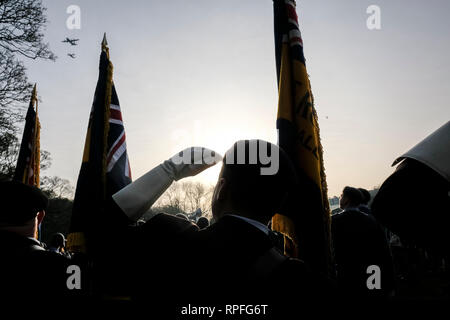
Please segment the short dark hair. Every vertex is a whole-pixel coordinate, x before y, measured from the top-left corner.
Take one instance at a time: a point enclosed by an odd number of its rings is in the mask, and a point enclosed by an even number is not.
[[[63,234],[61,233],[54,233],[52,237],[50,243],[51,246],[56,248],[57,247],[64,247],[65,242],[65,238]]]
[[[360,191],[362,195],[362,199],[361,203],[367,205],[369,202],[371,198],[371,196],[368,190],[367,190],[363,188],[358,188],[359,192]]]
[[[290,160],[285,152],[277,146],[262,140],[251,140],[253,146],[257,145],[257,153],[259,156],[261,147],[266,148],[268,158],[272,156],[271,152],[278,152],[278,170],[273,174],[262,174],[261,169],[269,167],[268,163],[263,163],[260,158],[252,160],[250,154],[250,140],[237,141],[224,156],[221,176],[224,177],[229,184],[229,196],[234,208],[256,213],[262,217],[269,218],[275,214],[281,207],[286,197],[287,193],[297,182],[295,170]],[[245,159],[239,159],[241,163],[238,163],[238,143],[245,151]],[[234,157],[233,161],[229,161],[230,156]]]
[[[356,206],[362,203],[363,199],[363,195],[360,190],[357,189],[357,188],[346,186],[343,190],[343,194],[348,200],[350,205],[355,206]]]
[[[5,180],[0,182],[0,224],[18,226],[23,225],[30,220],[36,217],[38,212],[47,208],[48,204],[48,198],[41,190],[36,187],[28,185],[18,181],[10,180]]]

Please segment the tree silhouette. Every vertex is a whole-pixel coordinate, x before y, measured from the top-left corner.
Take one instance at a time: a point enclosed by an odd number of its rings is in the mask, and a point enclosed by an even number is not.
[[[55,60],[56,56],[49,50],[49,45],[43,42],[44,35],[42,31],[45,27],[47,23],[47,19],[45,15],[46,8],[43,7],[41,0],[2,0],[0,3],[0,47],[4,49],[2,51],[23,56],[32,59],[38,59],[36,58]]]
[[[211,201],[213,190],[213,186],[208,186],[200,182],[187,182],[174,182],[171,186],[158,200],[152,208],[152,212],[162,212],[171,214],[182,213],[189,214],[193,212],[197,209],[202,209],[202,215],[209,217],[211,216]],[[150,217],[151,213],[143,217]]]
[[[32,86],[27,77],[25,67],[21,59],[33,59],[55,60],[56,56],[50,51],[48,44],[44,43],[44,36],[42,32],[46,26],[47,20],[41,0],[0,0],[0,157],[0,168],[3,175],[9,175],[10,163],[15,155],[10,152],[18,152],[16,146],[17,140],[16,136],[18,132],[17,124],[24,119],[23,105],[29,102]]]

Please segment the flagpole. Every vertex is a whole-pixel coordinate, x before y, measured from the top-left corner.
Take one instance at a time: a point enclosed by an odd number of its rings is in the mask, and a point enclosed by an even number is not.
[[[35,144],[33,149],[35,152],[35,169],[34,167],[35,173],[35,177],[34,181],[37,188],[41,187],[40,186],[40,126],[38,114],[38,109],[37,88],[37,84],[36,82],[34,86],[32,99],[35,106],[36,111],[35,109],[36,114],[35,121],[35,137],[34,142]],[[35,149],[37,148],[38,150]]]

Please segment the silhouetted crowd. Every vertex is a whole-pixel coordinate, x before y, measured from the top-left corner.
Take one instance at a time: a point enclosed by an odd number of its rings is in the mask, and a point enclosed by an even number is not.
[[[341,212],[332,215],[331,230],[335,274],[324,274],[312,269],[307,262],[286,256],[283,250],[283,236],[267,227],[275,213],[290,215],[283,208],[286,196],[298,182],[295,170],[287,155],[275,145],[259,140],[258,142],[279,151],[279,169],[275,175],[261,175],[260,171],[267,163],[248,161],[241,163],[224,160],[237,154],[229,151],[225,156],[212,199],[213,224],[205,217],[198,217],[194,222],[185,215],[157,214],[147,221],[139,220],[142,216],[170,184],[159,182],[167,175],[172,181],[197,174],[212,164],[175,165],[168,160],[113,196],[107,211],[91,237],[90,254],[70,253],[65,247],[65,236],[57,233],[46,247],[35,238],[49,201],[39,189],[13,181],[0,182],[2,210],[0,214],[1,292],[9,299],[73,299],[95,301],[128,301],[133,303],[152,304],[156,309],[162,305],[199,304],[269,304],[276,312],[299,310],[313,301],[338,300],[393,301],[404,298],[449,298],[448,283],[448,215],[448,181],[429,167],[417,160],[408,158],[381,187],[372,202],[368,190],[345,186],[340,197]],[[74,265],[81,269],[81,284],[77,284],[76,272],[69,268]],[[243,144],[248,152],[249,143],[247,139]],[[237,151],[237,143],[230,150]]]

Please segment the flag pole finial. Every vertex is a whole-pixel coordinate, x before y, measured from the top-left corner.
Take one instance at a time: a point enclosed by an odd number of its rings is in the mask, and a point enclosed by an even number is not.
[[[108,45],[106,37],[106,33],[105,31],[101,45],[102,49],[102,50],[106,51]]]

